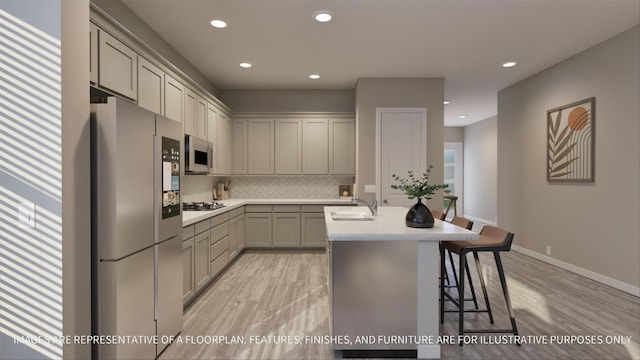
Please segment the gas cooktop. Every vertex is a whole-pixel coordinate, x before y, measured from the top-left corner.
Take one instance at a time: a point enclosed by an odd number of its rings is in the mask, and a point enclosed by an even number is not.
[[[219,209],[224,207],[225,205],[221,203],[217,202],[187,202],[182,204],[182,207],[184,211],[210,211]]]

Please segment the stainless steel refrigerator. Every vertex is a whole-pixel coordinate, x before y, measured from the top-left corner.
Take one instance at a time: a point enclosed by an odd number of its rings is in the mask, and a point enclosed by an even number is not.
[[[92,334],[108,336],[99,339],[93,348],[93,357],[101,359],[153,359],[165,349],[167,336],[177,335],[182,329],[182,221],[180,201],[180,176],[182,165],[182,129],[179,123],[148,111],[121,99],[108,97],[105,103],[91,104],[92,215]]]

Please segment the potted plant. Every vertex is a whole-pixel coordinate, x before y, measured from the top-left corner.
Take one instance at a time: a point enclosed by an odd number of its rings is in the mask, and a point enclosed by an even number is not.
[[[391,185],[391,189],[401,190],[411,199],[417,198],[417,203],[411,207],[405,218],[406,226],[420,228],[432,228],[434,225],[434,219],[432,214],[428,207],[422,203],[422,198],[430,199],[436,190],[447,188],[448,184],[429,184],[428,179],[433,166],[430,164],[425,173],[423,173],[421,178],[417,178],[412,170],[408,171],[408,178],[401,178],[395,174],[392,174],[392,178],[400,184]]]

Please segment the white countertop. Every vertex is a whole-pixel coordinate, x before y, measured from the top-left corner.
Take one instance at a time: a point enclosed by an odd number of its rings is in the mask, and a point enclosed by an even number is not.
[[[185,227],[206,219],[226,212],[245,205],[286,205],[290,204],[299,205],[344,205],[352,203],[350,199],[338,199],[334,198],[332,199],[229,199],[216,201],[224,204],[226,206],[220,209],[209,211],[182,211],[182,219],[183,227]]]
[[[423,241],[472,240],[478,240],[479,234],[437,219],[433,228],[413,228],[405,226],[405,217],[409,208],[383,206],[379,207],[377,215],[372,221],[334,221],[331,216],[331,212],[340,211],[358,211],[370,213],[367,207],[326,206],[324,210],[328,239],[332,241],[378,241],[401,240]]]

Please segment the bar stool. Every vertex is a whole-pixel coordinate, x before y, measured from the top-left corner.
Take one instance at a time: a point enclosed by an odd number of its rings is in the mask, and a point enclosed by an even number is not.
[[[442,241],[440,245],[441,265],[442,269],[440,273],[444,275],[444,279],[448,282],[446,286],[443,285],[443,288],[459,288],[458,277],[454,263],[453,257],[451,252],[444,249]],[[472,297],[469,299],[464,299],[464,301],[473,301],[476,311],[483,312],[487,310],[479,310],[477,299],[469,268],[468,263],[465,263],[465,272],[470,285],[470,289]],[[473,222],[463,217],[455,217],[449,222],[455,225],[466,229],[471,230],[473,226]],[[440,318],[442,324],[444,320],[442,314],[445,312],[458,312],[453,310],[445,311],[444,308],[444,301],[453,301],[457,306],[457,301],[448,294],[443,295],[441,291],[440,304],[441,317]],[[453,274],[455,285],[450,284],[448,273],[444,265],[445,259],[444,252],[447,252]],[[444,298],[446,295],[447,299]]]
[[[443,248],[459,255],[459,269],[465,268],[466,262],[466,257],[467,253],[472,252],[477,266],[478,274],[481,284],[487,307],[486,311],[489,315],[490,321],[493,325],[494,322],[478,255],[478,252],[492,252],[495,260],[511,324],[511,329],[464,329],[464,313],[469,311],[464,310],[464,300],[460,301],[464,293],[464,277],[461,270],[458,283],[459,285],[458,290],[459,298],[457,302],[450,295],[445,293],[443,287],[441,287],[441,297],[448,296],[458,306],[459,326],[459,335],[461,336],[465,333],[511,333],[518,335],[515,317],[513,313],[503,268],[499,252],[509,251],[513,240],[514,234],[505,230],[492,226],[487,225],[481,230],[479,240],[475,241],[451,241],[441,242]],[[441,300],[441,320],[444,315],[444,310],[443,303]],[[441,261],[441,271],[445,269]],[[441,286],[444,282],[441,278]],[[462,345],[462,339],[459,344]],[[441,260],[443,256],[441,252]]]
[[[438,210],[431,210],[432,214],[434,218],[434,219],[445,220],[445,214],[442,212]]]

